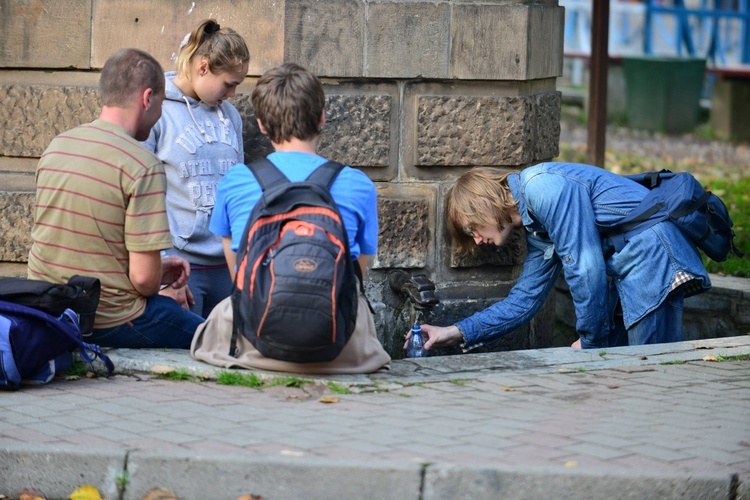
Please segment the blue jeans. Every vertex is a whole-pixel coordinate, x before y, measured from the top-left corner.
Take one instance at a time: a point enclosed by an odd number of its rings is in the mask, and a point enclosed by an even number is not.
[[[188,285],[194,297],[194,304],[191,308],[192,312],[205,318],[209,315],[216,305],[231,294],[233,284],[226,264],[220,267],[201,267],[197,265],[191,264],[191,273],[188,281]]]
[[[617,297],[610,305],[611,311],[610,315],[612,328],[610,335],[610,347],[632,345],[638,345],[677,342],[684,340],[682,320],[684,303],[684,292],[679,289],[668,295],[666,299],[656,308],[626,330],[624,324],[620,302]]]
[[[147,304],[143,314],[134,320],[112,328],[104,329],[95,329],[90,336],[85,337],[84,341],[106,347],[129,348],[172,348],[189,349],[194,334],[197,328],[204,320],[199,316],[183,308],[172,298],[157,295],[147,298]]]

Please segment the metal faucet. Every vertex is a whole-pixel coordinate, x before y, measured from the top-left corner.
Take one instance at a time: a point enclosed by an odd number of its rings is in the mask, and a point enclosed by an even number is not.
[[[408,298],[416,310],[423,311],[430,310],[439,303],[439,299],[435,295],[435,285],[428,278],[425,274],[410,275],[403,271],[394,271],[388,278],[389,285],[393,291]]]

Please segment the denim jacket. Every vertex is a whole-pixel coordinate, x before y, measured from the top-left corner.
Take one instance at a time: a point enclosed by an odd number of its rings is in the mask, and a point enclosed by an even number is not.
[[[527,254],[520,277],[505,299],[457,323],[468,346],[493,340],[516,329],[531,319],[541,307],[562,271],[570,289],[577,318],[576,327],[584,348],[606,347],[609,330],[608,295],[609,276],[620,297],[625,327],[629,327],[659,306],[669,293],[677,271],[686,272],[701,282],[700,292],[710,288],[710,281],[697,249],[671,222],[662,222],[638,234],[618,253],[604,247],[596,224],[616,221],[633,209],[646,194],[647,189],[634,182],[600,168],[580,164],[551,162],[537,165],[509,176],[508,183],[526,230]]]

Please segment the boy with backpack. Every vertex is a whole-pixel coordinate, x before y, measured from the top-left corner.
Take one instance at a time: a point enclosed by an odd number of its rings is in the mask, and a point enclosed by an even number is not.
[[[376,250],[378,234],[376,187],[365,174],[353,168],[338,166],[316,154],[318,138],[324,119],[325,97],[320,79],[299,65],[288,63],[267,71],[259,80],[252,94],[252,102],[261,132],[268,135],[276,151],[266,158],[249,166],[238,164],[231,168],[220,183],[209,229],[221,236],[230,273],[235,281],[233,294],[218,305],[196,332],[191,349],[194,358],[216,365],[302,373],[367,373],[389,368],[390,358],[378,340],[370,308],[362,290],[362,276]],[[327,315],[329,327],[323,326]]]

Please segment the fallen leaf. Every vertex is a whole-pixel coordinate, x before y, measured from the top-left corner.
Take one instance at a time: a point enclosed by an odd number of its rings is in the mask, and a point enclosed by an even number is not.
[[[69,500],[103,500],[98,490],[94,486],[90,485],[85,485],[78,488],[70,495]]]
[[[299,451],[291,450],[282,450],[281,449],[280,454],[284,456],[291,456],[300,457],[304,456],[304,453]]]
[[[575,461],[569,461],[564,464],[564,466],[567,468],[573,468],[577,467],[578,463]]]
[[[619,385],[611,384],[612,385],[607,385],[607,388],[612,389],[616,389],[620,387]]]
[[[150,371],[155,374],[160,375],[164,375],[172,372],[175,371],[175,368],[171,366],[161,365],[156,365],[152,367]]]
[[[88,371],[86,373],[86,378],[90,379],[97,378],[98,378],[98,374],[94,372]]]
[[[330,396],[323,396],[319,398],[319,402],[324,403],[330,404],[333,403],[339,403],[340,401],[338,398]]]
[[[502,389],[500,390],[507,392],[516,392],[519,390],[515,388],[506,387],[504,386],[500,388]]]
[[[707,349],[708,350],[713,349],[713,347],[704,345],[694,345],[693,348],[697,350],[703,349]]]
[[[717,362],[719,361],[717,357],[712,355],[708,355],[710,356],[705,356],[702,361]]]
[[[263,497],[259,495],[255,495],[251,494],[252,495],[245,495],[241,496],[236,500],[264,500],[264,498]]]
[[[153,488],[146,493],[142,499],[143,500],[178,500],[177,495],[170,489],[157,487]]]
[[[19,492],[19,497],[18,495],[19,500],[47,500],[37,492],[30,488],[25,488]],[[2,496],[6,499],[7,497]]]

